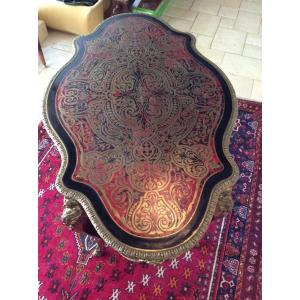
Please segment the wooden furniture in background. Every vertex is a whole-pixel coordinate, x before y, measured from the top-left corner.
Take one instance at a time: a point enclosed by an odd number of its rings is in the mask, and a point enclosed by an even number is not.
[[[46,64],[44,56],[41,45],[39,39],[38,40],[38,54],[41,61],[44,66],[46,67]]]

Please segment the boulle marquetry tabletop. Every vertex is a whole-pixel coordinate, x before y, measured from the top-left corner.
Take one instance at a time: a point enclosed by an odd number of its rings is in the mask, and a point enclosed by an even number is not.
[[[92,34],[75,39],[76,50],[73,57],[54,77],[48,88],[44,102],[44,120],[47,130],[54,140],[62,156],[62,164],[57,179],[57,188],[65,197],[62,219],[67,225],[72,226],[80,221],[83,213],[87,215],[98,235],[129,259],[140,260],[157,263],[169,258],[173,258],[192,247],[204,234],[214,214],[231,209],[231,190],[237,178],[237,168],[228,150],[229,139],[237,111],[235,95],[231,85],[222,71],[215,65],[196,51],[194,37],[171,29],[166,23],[149,16],[137,14],[123,14],[105,20]]]

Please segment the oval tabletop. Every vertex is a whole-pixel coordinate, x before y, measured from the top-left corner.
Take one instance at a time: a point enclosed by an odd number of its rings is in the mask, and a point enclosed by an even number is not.
[[[44,103],[44,116],[46,127],[58,146],[62,157],[62,164],[57,180],[58,189],[66,196],[80,203],[100,236],[124,255],[131,259],[155,262],[174,257],[193,246],[205,232],[211,220],[222,190],[232,186],[236,179],[236,167],[228,151],[229,139],[237,109],[233,90],[225,75],[211,62],[196,51],[193,37],[176,31],[161,21],[152,17],[138,14],[122,14],[106,20],[92,34],[75,39],[76,52],[72,59],[59,71],[50,84]]]

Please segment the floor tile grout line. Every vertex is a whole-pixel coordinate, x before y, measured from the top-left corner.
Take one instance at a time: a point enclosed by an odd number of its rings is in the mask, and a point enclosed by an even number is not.
[[[193,25],[193,23],[195,20],[191,21],[193,20],[188,20],[180,17],[170,16],[165,15],[165,16],[170,18],[175,19],[182,21],[191,22]],[[196,19],[196,17],[194,18]]]
[[[241,10],[240,10],[242,2],[243,1],[241,1],[238,7],[238,13],[235,19],[234,26],[233,24],[233,29],[235,29],[236,23],[239,16]]]
[[[262,16],[262,15],[261,11],[260,13],[258,12],[254,12],[241,9],[239,9],[239,11],[253,14]]]
[[[168,7],[174,7],[179,9],[183,9],[185,8],[181,7],[174,5],[175,4],[171,2],[170,6]],[[193,5],[195,0],[193,0],[193,1],[190,6],[189,8],[186,8],[187,10],[192,11],[191,9]]]
[[[218,16],[220,17],[220,21],[221,23],[222,16],[219,15],[220,11],[222,7],[221,3],[220,5],[217,13],[217,17]],[[220,22],[218,26],[219,28],[220,24]]]
[[[252,95],[253,95],[254,83],[255,79],[253,79],[251,90],[250,96],[251,100],[253,98]]]
[[[67,50],[62,50],[64,49],[57,48],[54,46],[53,46],[50,48],[57,50],[70,54],[73,54],[75,52],[71,52]]]
[[[212,48],[209,48],[213,50],[212,45],[213,43],[217,32],[220,27],[221,21],[221,17],[219,17],[219,22],[215,32],[212,39],[211,46],[210,47]]]
[[[168,13],[168,10],[165,12],[163,16],[165,16],[178,19],[186,21],[193,22],[196,20],[198,14],[197,13],[198,12],[192,11],[189,9],[178,8],[176,7],[178,9],[185,10],[187,12],[191,12],[196,13],[195,17],[194,20],[188,20],[183,18],[179,16],[170,16],[165,13]]]
[[[194,4],[196,1],[197,0],[193,0],[192,3],[191,8],[190,6],[190,10]]]
[[[243,57],[252,58],[256,59],[261,61],[262,60],[261,57],[258,57],[246,55],[243,53],[242,55]],[[256,47],[261,49],[262,48],[254,45],[245,44],[245,46],[249,46]],[[243,52],[245,49],[244,47],[244,49]]]
[[[197,18],[198,18],[199,14],[199,12],[197,12],[195,19],[192,24],[191,28],[190,29],[192,32],[192,29],[195,23]],[[195,1],[196,1],[197,0],[195,0]]]
[[[223,52],[223,54],[220,64],[220,69],[223,62],[225,56],[225,52]]]
[[[64,51],[64,52],[72,54],[76,51],[75,50],[73,51],[66,50],[59,48],[58,48],[54,46],[52,46],[53,49],[58,50]]]

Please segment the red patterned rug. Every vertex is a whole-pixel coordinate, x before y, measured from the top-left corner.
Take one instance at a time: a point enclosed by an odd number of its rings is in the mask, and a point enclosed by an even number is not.
[[[56,175],[60,166],[60,155],[41,123],[39,127],[39,236],[39,300],[79,300],[88,299],[92,300],[159,299],[180,300],[195,299],[227,299],[256,300],[261,298],[261,214],[262,210],[261,187],[261,103],[239,100],[239,113],[231,139],[230,151],[234,156],[240,170],[240,177],[233,191],[235,204],[232,213],[227,216],[214,219],[204,237],[197,246],[177,258],[159,265],[129,262],[110,247],[98,241],[103,247],[102,256],[96,257],[92,254],[98,240],[90,236],[68,230],[60,221],[63,199],[54,186]]]

